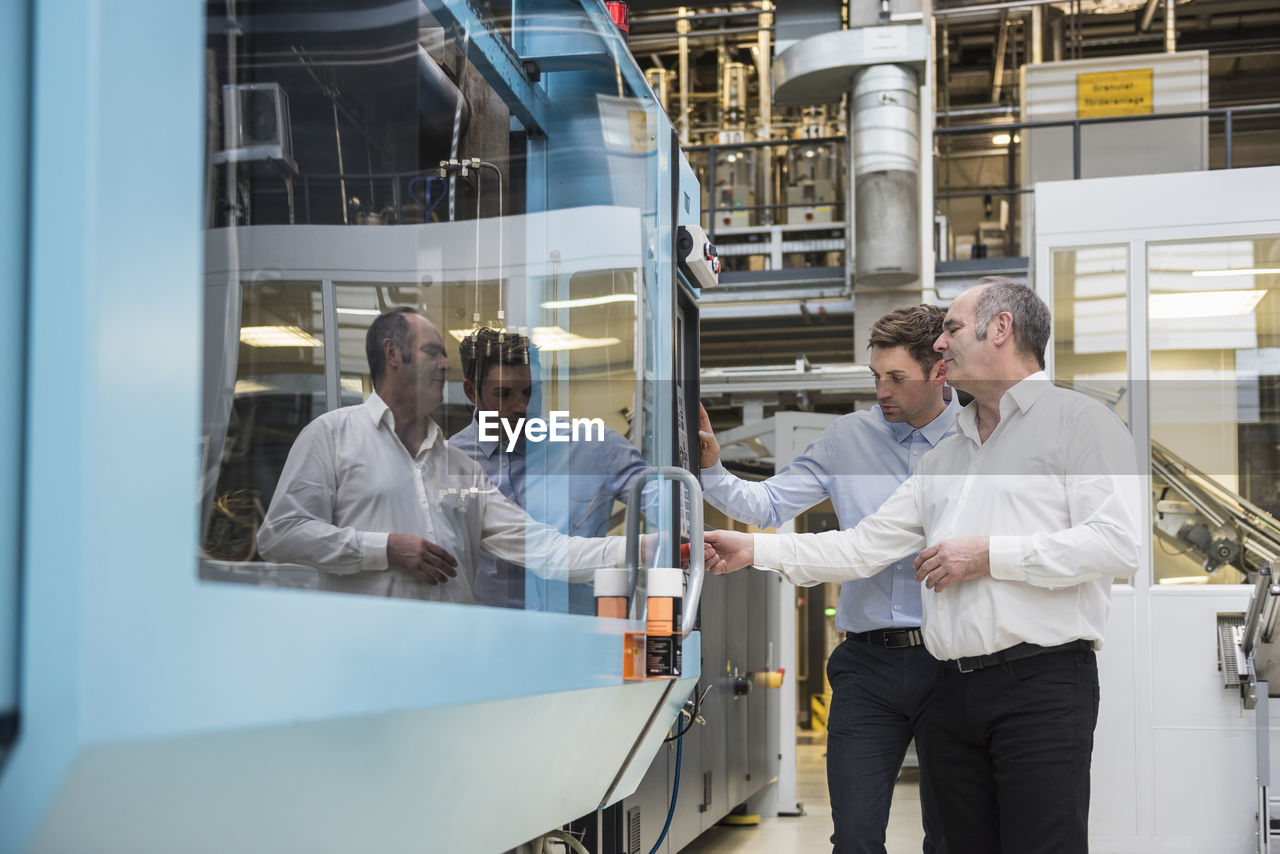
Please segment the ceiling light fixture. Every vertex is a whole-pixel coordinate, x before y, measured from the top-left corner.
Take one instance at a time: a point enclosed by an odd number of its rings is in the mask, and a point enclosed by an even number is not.
[[[243,327],[240,331],[240,342],[248,346],[261,348],[284,347],[323,347],[323,341],[295,325],[277,325],[275,326],[257,326]]]
[[[557,326],[552,327],[534,327],[529,333],[533,346],[542,351],[565,351],[606,347],[621,343],[620,339],[615,337],[589,338],[567,331]],[[460,342],[476,330],[469,328],[463,329],[449,329],[449,336]]]
[[[1253,275],[1267,275],[1280,274],[1280,268],[1241,268],[1237,269],[1201,270],[1191,271],[1192,277],[1223,277]]]
[[[1268,291],[1264,290],[1224,290],[1197,292],[1153,294],[1149,297],[1148,316],[1152,319],[1182,319],[1250,315]]]
[[[277,390],[277,386],[253,379],[237,379],[235,384],[234,391],[235,395],[242,395],[255,393],[268,392]]]
[[[551,301],[542,303],[540,308],[547,309],[574,308],[602,305],[619,302],[635,302],[638,297],[634,294],[613,294],[597,297]]]

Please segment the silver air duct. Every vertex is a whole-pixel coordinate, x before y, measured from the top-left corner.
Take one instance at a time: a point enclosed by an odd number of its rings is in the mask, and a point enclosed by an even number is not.
[[[854,77],[853,100],[850,136],[854,145],[853,162],[855,177],[855,282],[857,286],[896,287],[920,279],[919,153],[920,149],[918,80],[915,71],[900,65],[878,65],[859,69]]]

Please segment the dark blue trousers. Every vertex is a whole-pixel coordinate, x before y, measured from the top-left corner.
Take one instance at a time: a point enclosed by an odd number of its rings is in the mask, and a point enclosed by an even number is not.
[[[885,854],[885,839],[893,789],[908,746],[914,735],[921,762],[921,802],[925,832],[924,853],[943,854],[941,827],[924,763],[927,747],[921,731],[922,717],[938,674],[939,664],[922,646],[900,649],[889,649],[847,639],[835,649],[826,667],[832,690],[832,704],[828,719],[827,772],[834,828],[832,839],[835,854]]]
[[[950,854],[1087,854],[1091,755],[1099,701],[1097,666],[1093,650],[1047,653],[962,674],[952,665],[944,665],[925,717],[929,748],[923,759],[933,784]]]

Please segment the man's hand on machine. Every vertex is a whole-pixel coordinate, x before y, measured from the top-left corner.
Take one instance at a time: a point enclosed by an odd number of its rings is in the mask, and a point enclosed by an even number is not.
[[[752,534],[726,530],[709,531],[704,535],[706,544],[715,551],[715,559],[707,558],[707,571],[713,574],[726,574],[751,565],[754,561],[754,540]]]

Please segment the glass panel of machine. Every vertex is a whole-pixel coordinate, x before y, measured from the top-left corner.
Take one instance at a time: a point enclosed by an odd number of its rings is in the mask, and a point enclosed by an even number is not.
[[[1124,245],[1061,249],[1053,251],[1054,337],[1054,370],[1056,384],[1074,388],[1103,401],[1129,423],[1127,387],[1128,380],[1126,296],[1128,249]]]
[[[424,4],[339,2],[308,10],[252,2],[210,6],[207,71],[205,466],[202,491],[201,576],[209,579],[595,615],[594,571],[621,561],[620,543],[602,538],[621,531],[626,497],[656,447],[644,413],[646,377],[640,314],[670,271],[659,270],[658,108],[650,93],[621,74],[608,39],[590,39],[587,12],[565,13],[565,28],[522,32],[509,14],[441,0]]]
[[[231,406],[225,413],[225,434],[221,446],[209,448],[222,462],[206,472],[214,488],[202,524],[202,577],[297,586],[316,586],[313,573],[245,566],[257,555],[257,535],[286,454],[303,427],[325,410],[324,342],[321,288],[317,282],[265,282],[241,281],[237,343],[217,341],[217,350],[234,346],[235,370],[231,395],[222,397]]]
[[[1280,282],[1280,237],[1248,237],[1156,243],[1148,245],[1148,304],[1151,384],[1150,403],[1155,536],[1154,571],[1159,584],[1230,584],[1253,580],[1260,566],[1280,555],[1280,344],[1280,304],[1273,293]]]
[[[1122,245],[1055,249],[1052,256],[1053,272],[1053,369],[1056,384],[1083,392],[1101,401],[1129,424],[1126,296],[1129,247]],[[1129,579],[1120,579],[1116,583],[1129,584]]]

